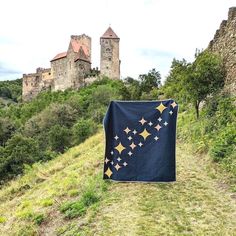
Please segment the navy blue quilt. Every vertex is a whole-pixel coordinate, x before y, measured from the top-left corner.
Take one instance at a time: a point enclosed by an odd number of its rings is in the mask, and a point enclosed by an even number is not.
[[[167,182],[176,180],[175,150],[176,142],[176,126],[178,106],[174,100],[164,100],[162,101],[112,101],[110,104],[104,119],[104,124],[106,144],[105,150],[104,173],[103,178],[119,181],[134,181],[157,182]]]

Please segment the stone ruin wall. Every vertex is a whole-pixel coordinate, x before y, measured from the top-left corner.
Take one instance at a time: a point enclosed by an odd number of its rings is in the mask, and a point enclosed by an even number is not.
[[[231,9],[230,7],[228,14],[228,18],[227,20],[223,20],[221,24],[219,29],[216,32],[214,38],[209,44],[208,49],[213,52],[218,53],[222,58],[223,59],[226,71],[225,90],[227,92],[233,95],[236,95],[236,7],[232,7]]]
[[[49,90],[51,89],[53,85],[53,81],[50,68],[46,69],[42,68],[37,68],[36,71],[36,73],[27,74],[23,74],[23,90],[22,97],[23,101],[28,101],[32,99],[38,95],[41,91],[45,90]]]

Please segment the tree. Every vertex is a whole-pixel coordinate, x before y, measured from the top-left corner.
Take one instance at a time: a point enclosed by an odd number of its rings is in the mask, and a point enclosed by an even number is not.
[[[16,129],[15,125],[10,119],[6,117],[7,118],[0,118],[0,145],[3,146],[4,146],[8,139],[11,138],[14,133]]]
[[[63,153],[66,148],[70,146],[71,133],[69,129],[63,126],[57,125],[56,125],[52,127],[51,128],[49,132],[49,144],[52,150],[58,152]]]
[[[1,159],[0,160],[0,178],[3,179],[10,176],[14,176],[23,172],[23,169],[25,164],[31,164],[39,160],[40,160],[41,156],[37,142],[31,138],[27,138],[19,134],[17,134],[7,141],[6,146],[5,148],[0,148]]]
[[[139,75],[139,78],[141,82],[141,88],[142,92],[148,92],[154,88],[156,88],[160,87],[161,83],[161,76],[159,72],[154,69],[151,70],[147,73],[149,74],[143,74]]]
[[[225,74],[224,71],[223,64],[219,56],[216,55],[207,51],[202,51],[204,52],[199,53],[193,63],[189,68],[188,74],[184,82],[185,91],[187,94],[189,99],[193,104],[195,108],[197,119],[199,118],[199,106],[201,102],[207,98],[207,96],[211,95],[217,92],[221,88],[223,87]]]

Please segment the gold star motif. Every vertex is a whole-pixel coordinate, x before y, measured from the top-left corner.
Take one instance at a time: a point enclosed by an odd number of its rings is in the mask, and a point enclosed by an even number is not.
[[[109,160],[106,156],[105,161],[106,165],[109,161]]]
[[[118,163],[115,165],[116,170],[118,171],[121,167]]]
[[[133,141],[131,145],[130,143],[130,146],[133,150],[136,146],[134,143]]]
[[[172,105],[171,106],[174,108],[178,105],[174,102],[170,104]]]
[[[162,101],[161,104],[157,107],[155,108],[160,111],[161,114],[167,107],[162,104]]]
[[[156,129],[159,131],[162,127],[158,124],[159,125],[155,126],[155,130]]]
[[[138,135],[141,135],[144,139],[145,141],[146,139],[150,134],[145,128],[143,132]]]
[[[131,131],[128,127],[124,130],[126,133],[127,134]]]
[[[142,125],[147,122],[142,116],[142,119],[139,121]]]
[[[113,172],[111,171],[109,167],[108,168],[105,173],[110,179],[110,175],[111,176]]]
[[[126,149],[121,143],[121,141],[115,148],[121,155],[121,152],[125,149]]]

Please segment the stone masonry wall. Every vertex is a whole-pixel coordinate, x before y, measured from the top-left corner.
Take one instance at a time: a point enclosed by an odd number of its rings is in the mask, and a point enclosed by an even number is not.
[[[214,38],[209,44],[208,49],[213,52],[218,53],[223,59],[226,71],[225,90],[226,91],[233,95],[236,95],[236,7],[232,7],[231,9],[230,7],[228,14],[228,18],[227,20],[223,20],[221,24],[219,29],[216,32]]]
[[[102,38],[100,39],[101,49],[101,53],[100,66],[101,74],[107,76],[112,79],[120,79],[120,69],[119,50],[119,39],[115,39],[111,38],[111,39],[106,38]]]
[[[27,74],[23,74],[23,90],[22,97],[23,101],[28,101],[37,96],[41,91],[46,90],[50,90],[53,85],[53,82],[51,73],[51,69],[37,68],[36,73]]]

